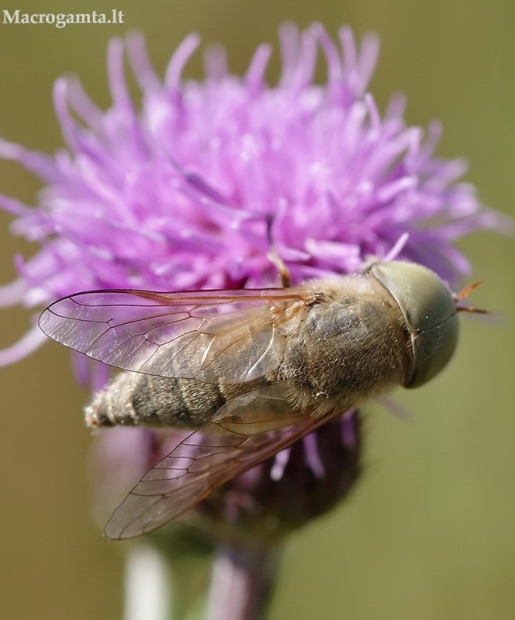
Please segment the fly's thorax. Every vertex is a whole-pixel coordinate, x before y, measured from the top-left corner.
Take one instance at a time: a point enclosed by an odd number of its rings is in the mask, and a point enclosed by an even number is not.
[[[409,360],[409,335],[398,306],[390,295],[368,272],[362,275],[326,279],[317,283],[323,293],[319,297],[321,301],[311,306],[298,330],[288,338],[284,359],[279,372],[281,379],[295,386],[301,395],[298,401],[303,403],[326,399],[340,401],[343,408],[347,408],[368,397],[402,383]]]

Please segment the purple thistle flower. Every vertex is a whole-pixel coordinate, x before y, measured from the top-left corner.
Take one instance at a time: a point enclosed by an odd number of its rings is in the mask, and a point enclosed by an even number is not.
[[[499,218],[480,206],[471,185],[455,182],[466,170],[462,160],[447,161],[433,156],[441,128],[431,124],[426,141],[420,128],[406,127],[402,118],[404,102],[396,96],[382,118],[366,87],[373,72],[378,50],[378,39],[369,35],[358,52],[348,27],[338,32],[343,54],[319,24],[299,34],[291,25],[281,30],[283,67],[278,86],[270,88],[264,78],[271,47],[259,46],[243,79],[228,75],[220,55],[206,56],[207,78],[202,82],[181,80],[182,69],[198,44],[198,36],[190,35],[172,56],[163,84],[152,70],[140,37],[133,34],[127,40],[128,57],[143,94],[140,112],[129,96],[124,77],[122,41],[114,39],[109,50],[108,68],[113,104],[105,114],[90,101],[77,80],[62,78],[55,84],[54,101],[67,147],[52,157],[0,141],[0,155],[17,161],[44,181],[37,209],[0,195],[0,206],[15,216],[12,231],[42,246],[30,260],[15,259],[19,280],[0,290],[0,304],[37,307],[78,290],[109,288],[143,288],[157,290],[257,287],[276,283],[275,271],[268,259],[267,218],[273,217],[273,239],[296,284],[310,277],[358,271],[371,254],[383,259],[405,232],[410,235],[397,257],[423,263],[453,284],[458,274],[468,273],[469,264],[452,242],[475,229],[499,226]],[[0,362],[11,363],[44,342],[35,329],[15,346],[1,354]],[[328,78],[324,87],[312,84],[317,51],[321,50],[327,64]]]
[[[54,89],[55,108],[67,147],[52,157],[0,140],[0,156],[15,160],[41,178],[45,185],[35,209],[0,194],[0,207],[14,215],[13,232],[41,246],[30,260],[15,259],[19,280],[0,289],[0,304],[39,308],[63,296],[87,289],[136,288],[162,291],[210,288],[250,288],[277,285],[277,271],[270,261],[267,228],[271,220],[273,241],[295,284],[311,278],[359,271],[371,256],[408,259],[429,266],[451,285],[471,268],[453,243],[460,237],[478,229],[502,227],[501,219],[480,204],[472,186],[458,181],[467,168],[462,160],[445,160],[434,156],[440,133],[440,124],[432,123],[425,138],[421,128],[407,127],[403,120],[404,100],[395,96],[382,117],[367,89],[379,51],[377,38],[368,35],[358,51],[349,28],[339,30],[337,45],[318,24],[300,33],[291,25],[281,29],[282,72],[277,86],[268,86],[265,77],[271,47],[260,45],[242,79],[227,73],[222,54],[211,52],[206,57],[206,80],[184,82],[181,71],[200,41],[194,34],[185,39],[171,59],[163,83],[152,69],[141,38],[133,33],[125,43],[129,62],[143,94],[140,110],[130,97],[124,76],[122,40],[111,41],[107,69],[113,102],[107,113],[95,107],[75,79],[58,79]],[[358,413],[351,412],[341,420],[331,422],[275,457],[232,481],[201,503],[189,521],[226,539],[250,528],[272,538],[304,523],[332,507],[349,490],[357,475],[360,443]],[[115,429],[102,437],[101,461],[110,473],[99,491],[111,496],[127,482],[121,479],[131,462],[136,478],[168,451],[173,436],[146,430]],[[40,345],[45,339],[36,327],[10,348],[0,352],[0,364],[13,363]],[[314,85],[315,60],[321,52],[328,68],[325,85]],[[89,362],[75,355],[77,374],[84,381],[92,370]],[[92,382],[96,388],[106,379],[105,367],[96,366]],[[220,531],[229,521],[232,529]]]

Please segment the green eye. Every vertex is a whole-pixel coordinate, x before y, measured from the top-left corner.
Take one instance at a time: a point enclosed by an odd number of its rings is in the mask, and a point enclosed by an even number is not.
[[[404,386],[408,388],[420,387],[436,375],[447,365],[455,350],[459,334],[459,323],[452,294],[443,282],[434,272],[418,264],[396,261],[373,264],[370,271],[391,295],[397,303],[406,322],[406,326],[410,333],[413,356],[413,363],[406,376]]]

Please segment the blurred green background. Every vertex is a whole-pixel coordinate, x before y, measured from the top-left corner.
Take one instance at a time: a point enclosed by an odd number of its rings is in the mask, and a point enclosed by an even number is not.
[[[515,549],[514,278],[515,247],[512,239],[481,232],[460,244],[475,264],[474,278],[486,281],[473,295],[473,303],[497,313],[487,322],[464,316],[460,352],[445,375],[421,390],[395,395],[414,414],[409,422],[401,421],[377,405],[370,409],[366,427],[365,475],[352,497],[331,514],[289,539],[271,617],[283,620],[339,619],[498,620],[515,617]],[[45,1],[44,12],[124,10],[124,26],[17,26],[0,23],[0,137],[51,153],[62,144],[52,107],[51,90],[54,79],[70,71],[79,75],[91,97],[104,107],[109,103],[105,71],[106,44],[110,37],[136,27],[144,31],[155,66],[161,72],[177,44],[192,30],[201,33],[204,42],[220,42],[227,46],[231,70],[242,73],[260,41],[276,42],[278,24],[289,18],[303,27],[320,20],[334,35],[338,26],[348,23],[359,37],[371,29],[380,35],[383,50],[371,89],[383,109],[393,90],[408,93],[408,123],[425,126],[433,117],[443,120],[445,131],[438,153],[447,157],[465,155],[472,165],[466,179],[477,185],[482,202],[508,214],[515,214],[515,3],[511,0],[320,0],[312,5],[286,0],[166,0],[82,1],[73,3]],[[52,620],[119,619],[122,613],[123,544],[106,541],[90,517],[88,453],[92,441],[82,422],[81,407],[88,397],[72,380],[67,351],[50,343],[24,361],[0,371],[1,414],[0,419],[0,618]],[[0,161],[0,191],[32,204],[39,183],[16,165]],[[9,217],[0,212],[0,284],[13,280],[12,255],[32,249],[8,234]],[[0,347],[10,345],[26,330],[28,317],[18,310],[5,309],[0,316]],[[41,2],[5,1],[1,9],[41,12]],[[199,76],[201,55],[197,54],[188,75]]]

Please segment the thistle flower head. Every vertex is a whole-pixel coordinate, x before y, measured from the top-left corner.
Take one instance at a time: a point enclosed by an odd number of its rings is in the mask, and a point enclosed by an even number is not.
[[[130,97],[124,77],[122,40],[113,40],[109,49],[108,72],[113,104],[105,113],[91,102],[76,79],[58,79],[54,91],[55,107],[67,147],[53,157],[29,151],[20,146],[0,141],[0,156],[16,160],[44,181],[37,208],[0,195],[0,206],[16,216],[12,231],[41,246],[29,260],[17,259],[18,281],[0,290],[0,303],[37,307],[78,290],[133,287],[160,290],[257,287],[278,282],[268,256],[267,220],[273,219],[273,240],[295,283],[312,277],[357,271],[370,256],[384,257],[404,234],[410,235],[397,257],[426,264],[451,283],[469,267],[452,242],[474,229],[497,226],[497,218],[480,206],[472,186],[456,182],[466,169],[462,160],[445,160],[433,156],[441,128],[433,122],[425,139],[422,129],[404,126],[402,99],[395,97],[382,117],[366,88],[375,66],[379,42],[373,36],[366,37],[359,51],[348,28],[340,29],[338,46],[318,24],[299,34],[291,25],[281,30],[282,72],[277,86],[269,87],[264,76],[271,50],[267,44],[258,48],[243,78],[228,74],[221,54],[207,55],[205,81],[183,81],[182,69],[198,44],[198,36],[188,36],[171,58],[163,83],[153,71],[139,35],[129,36],[126,46],[131,67],[143,94],[140,110]],[[0,358],[5,364],[15,360],[43,342],[35,330]],[[327,66],[327,82],[321,86],[313,83],[317,54],[322,54]]]
[[[171,58],[163,81],[154,73],[139,35],[130,35],[125,44],[115,39],[109,48],[108,71],[113,104],[105,113],[91,102],[76,79],[57,80],[54,91],[55,107],[66,145],[54,158],[0,141],[0,156],[15,160],[41,178],[45,185],[34,208],[0,195],[0,206],[14,215],[13,231],[40,246],[29,260],[17,259],[18,281],[0,290],[0,303],[37,307],[79,290],[111,288],[140,288],[154,290],[257,287],[277,284],[277,273],[268,256],[270,243],[266,229],[271,221],[274,246],[291,273],[293,283],[330,274],[358,271],[371,255],[380,258],[393,255],[427,265],[450,283],[470,268],[465,257],[453,246],[456,239],[476,229],[499,227],[499,218],[480,205],[472,186],[458,181],[466,169],[463,160],[445,160],[434,155],[441,127],[433,122],[426,133],[403,122],[403,99],[395,96],[383,115],[367,90],[378,52],[377,38],[368,35],[358,50],[349,29],[340,29],[337,43],[318,24],[300,33],[291,25],[281,30],[282,71],[277,85],[269,86],[265,76],[271,49],[268,45],[259,46],[243,78],[228,74],[221,53],[208,53],[204,81],[183,80],[183,68],[199,42],[195,34],[186,38]],[[328,457],[323,428],[303,443],[302,467],[315,479],[326,479],[323,499],[303,512],[307,516],[321,513],[348,490],[348,484],[332,484],[341,473],[340,464]],[[277,459],[263,466],[257,478],[247,471],[247,489],[266,488],[272,478],[280,488],[282,476],[298,461]],[[14,346],[0,353],[0,362],[9,363],[27,354],[43,340],[35,329]],[[138,108],[129,94],[124,74],[123,49],[143,94]],[[352,462],[360,441],[348,442],[349,421],[334,422],[343,431],[333,435],[340,451],[350,451]],[[320,53],[327,66],[327,79],[321,86],[314,83],[315,64]],[[214,496],[204,510],[226,510]],[[280,514],[289,514],[291,506],[281,505],[276,494]],[[351,427],[357,432],[357,417]]]

